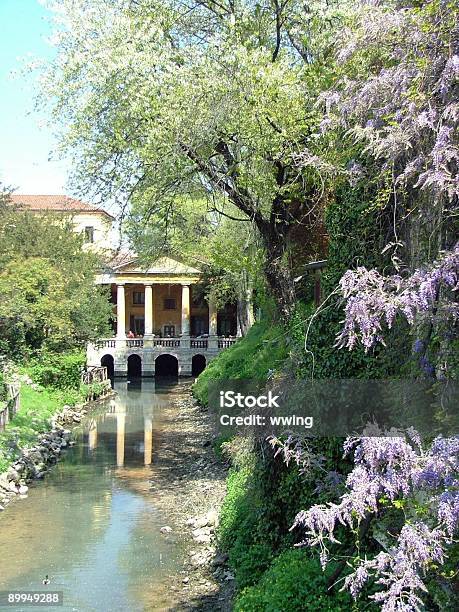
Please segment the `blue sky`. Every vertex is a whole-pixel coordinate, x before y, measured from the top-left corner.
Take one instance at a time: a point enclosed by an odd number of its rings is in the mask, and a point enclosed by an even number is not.
[[[50,13],[36,0],[0,0],[0,22],[1,26],[0,47],[0,182],[17,188],[16,193],[33,194],[55,194],[66,193],[65,186],[68,168],[66,163],[61,161],[48,161],[50,153],[56,145],[51,128],[46,126],[44,116],[34,112],[33,97],[36,87],[36,75],[26,75],[20,74],[24,59],[40,58],[49,59],[53,58],[54,50],[45,40],[51,34]],[[12,77],[13,72],[19,73]]]

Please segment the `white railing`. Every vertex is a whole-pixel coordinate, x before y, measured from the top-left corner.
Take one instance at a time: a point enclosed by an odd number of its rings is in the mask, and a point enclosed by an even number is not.
[[[207,349],[208,347],[208,340],[206,339],[191,339],[190,342],[190,347],[193,348],[200,348]]]
[[[94,346],[96,349],[107,348],[115,348],[116,346],[116,339],[100,339],[94,342]]]
[[[133,349],[164,348],[203,349],[201,350],[216,349],[225,349],[233,345],[238,339],[234,337],[211,337],[207,338],[173,337],[152,337],[148,338],[128,338],[124,339],[110,338],[99,339],[93,343],[93,348],[97,350],[108,348],[128,348]]]
[[[144,346],[144,340],[142,339],[127,339],[126,342],[126,346],[129,348],[143,348]]]
[[[153,346],[156,347],[156,346],[172,348],[180,347],[181,343],[181,342],[180,338],[153,338]]]
[[[238,340],[235,338],[219,338],[218,341],[218,348],[222,349],[227,348],[228,348],[234,344]]]

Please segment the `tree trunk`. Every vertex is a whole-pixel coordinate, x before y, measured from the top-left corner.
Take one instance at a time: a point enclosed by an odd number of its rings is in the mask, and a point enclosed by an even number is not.
[[[266,256],[264,266],[264,271],[268,286],[276,302],[280,317],[283,323],[287,323],[291,317],[293,313],[295,301],[295,294],[292,274],[287,262],[285,260],[285,256],[287,248],[287,242],[285,233],[270,232],[269,234],[262,234],[266,250]]]
[[[243,337],[244,337],[254,322],[253,309],[253,291],[249,276],[248,275],[246,270],[243,270],[241,277],[241,281],[239,289],[239,296],[237,306],[237,316],[238,330]]]

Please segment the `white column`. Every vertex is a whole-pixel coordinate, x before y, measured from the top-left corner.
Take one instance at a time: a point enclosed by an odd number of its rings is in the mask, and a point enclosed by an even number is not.
[[[117,338],[124,339],[125,337],[125,288],[123,284],[118,284],[117,287]]]
[[[151,464],[152,460],[152,452],[153,448],[152,439],[152,416],[144,416],[144,463],[146,466]]]
[[[182,285],[182,310],[181,329],[182,335],[189,336],[190,332],[190,285]]]
[[[122,413],[116,413],[117,433],[117,442],[116,446],[117,464],[118,467],[123,467],[124,463],[125,443],[125,428],[126,414]]]
[[[211,296],[208,301],[209,311],[209,336],[213,336],[217,335],[217,309],[214,301]]]
[[[151,284],[145,284],[145,336],[151,336],[153,333],[153,292]]]

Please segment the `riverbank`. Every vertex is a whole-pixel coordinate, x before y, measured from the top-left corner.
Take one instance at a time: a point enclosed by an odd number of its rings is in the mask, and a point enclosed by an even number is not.
[[[182,548],[182,560],[178,574],[168,576],[164,588],[169,594],[167,607],[161,609],[181,611],[230,611],[234,586],[233,576],[225,566],[226,557],[218,552],[215,534],[220,509],[226,490],[227,464],[217,456],[213,447],[213,434],[210,419],[206,410],[198,405],[191,395],[191,387],[187,386],[178,398],[173,396],[163,412],[160,432],[154,453],[151,493],[154,497],[154,504],[163,515],[168,517],[168,523],[161,529],[162,537],[179,540]],[[159,610],[152,601],[150,610]]]
[[[50,429],[38,434],[34,444],[20,449],[18,457],[6,470],[0,473],[0,511],[4,510],[7,505],[16,498],[22,498],[28,495],[29,486],[32,481],[44,478],[48,471],[59,459],[63,451],[75,443],[71,438],[71,428],[78,425],[88,412],[90,403],[95,405],[95,401],[73,407],[65,406],[49,419]],[[111,394],[107,393],[100,399],[105,399]]]
[[[53,516],[51,523],[62,526],[55,531],[46,555],[41,552],[30,556],[25,550],[10,578],[24,574],[35,580],[44,572],[51,574],[53,582],[63,581],[71,586],[65,597],[77,598],[82,594],[75,577],[80,562],[87,572],[91,566],[91,580],[102,570],[91,557],[83,563],[79,557],[87,559],[80,549],[96,536],[71,544],[73,535],[66,525],[68,512],[78,515],[77,522],[87,530],[92,530],[94,516],[98,517],[96,527],[103,516],[119,526],[115,533],[127,533],[131,529],[137,552],[127,567],[135,569],[138,555],[147,581],[142,584],[142,572],[135,571],[130,579],[140,582],[128,599],[134,607],[141,601],[139,609],[147,611],[230,610],[234,578],[225,565],[226,557],[218,553],[215,534],[221,504],[225,494],[226,465],[215,453],[210,419],[205,409],[198,406],[192,397],[190,383],[180,383],[161,395],[159,410],[152,409],[151,403],[156,401],[147,388],[140,392],[121,386],[113,403],[97,412],[97,403],[67,407],[53,416],[51,430],[42,433],[14,462],[0,480],[0,502],[4,506],[14,499],[26,498],[3,514],[11,520],[12,512],[26,523],[33,516],[45,529],[50,529],[48,515]],[[151,464],[143,465],[144,451],[137,441],[144,441],[145,431],[132,435],[151,410],[153,415],[153,455]],[[118,414],[127,414],[128,423],[124,443],[124,467],[114,467],[115,487],[109,474],[113,460],[112,449],[116,448],[116,461],[120,462],[119,439],[111,424],[119,422]],[[118,575],[112,590],[118,605],[126,594],[122,586],[126,568],[113,567],[114,576]],[[7,551],[11,538],[18,540],[12,545],[16,549],[24,545],[22,530],[17,533],[13,530],[10,536],[5,535],[4,544]],[[89,454],[79,452],[89,427],[98,434],[87,443],[93,445]],[[48,506],[54,500],[68,509],[63,515]],[[49,477],[28,492],[28,483],[35,478],[43,479],[49,470]],[[69,569],[66,562],[74,555],[76,568]],[[33,532],[27,538],[27,547],[36,541]],[[74,498],[80,499],[76,507],[68,502]],[[69,459],[56,464],[63,454]],[[141,462],[137,464],[136,453],[140,453]],[[120,545],[116,538],[109,546]],[[76,441],[76,448],[66,452]],[[107,599],[101,594],[99,604]],[[118,524],[121,516],[124,530]],[[126,516],[134,517],[125,524]],[[89,478],[87,487],[83,483],[85,478]],[[108,467],[99,471],[100,464]],[[38,514],[30,514],[30,507]],[[76,426],[75,435],[70,431]]]

